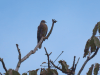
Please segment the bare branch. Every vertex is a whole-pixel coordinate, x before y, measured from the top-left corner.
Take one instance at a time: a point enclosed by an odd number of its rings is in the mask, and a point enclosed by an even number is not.
[[[75,69],[76,71],[76,67],[79,61],[80,57],[79,56],[77,63],[75,65]]]
[[[74,56],[73,65],[71,69],[73,69],[70,71],[72,72],[70,73],[75,72],[75,60],[76,56]]]
[[[48,60],[48,66],[49,70],[50,68],[49,56],[51,53],[49,55],[48,53],[45,47],[44,47]]]
[[[80,75],[86,64],[86,63],[96,55],[99,49],[98,46],[95,52],[91,57],[86,59],[86,60],[79,71],[77,75]]]
[[[48,39],[48,38],[50,35],[53,29],[54,23],[58,22],[57,21],[53,19],[52,18],[52,23],[53,21],[51,29],[46,37],[42,37],[41,39],[34,49],[32,50],[25,56],[21,59],[21,63],[18,62],[18,64],[15,70],[16,71],[18,71],[19,67],[17,67],[21,65],[20,64],[28,58],[29,58],[30,55],[35,53],[38,49],[40,44],[42,43],[44,39]]]
[[[20,67],[21,61],[21,54],[20,50],[18,46],[18,44],[16,44],[17,49],[19,54],[19,60],[17,66],[17,72],[19,67]]]
[[[54,23],[58,22],[57,21],[53,19],[52,20],[52,26],[48,34],[44,39],[48,39],[48,38],[50,35],[53,29]]]
[[[21,64],[21,54],[20,50],[18,46],[18,44],[16,44],[17,49],[19,54],[19,61]]]
[[[5,64],[2,57],[2,59],[1,59],[0,57],[0,60],[2,63],[4,69],[7,73],[7,67],[6,69]]]

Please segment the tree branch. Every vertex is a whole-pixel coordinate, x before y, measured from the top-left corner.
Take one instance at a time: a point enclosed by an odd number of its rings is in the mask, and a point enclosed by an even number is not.
[[[80,57],[79,56],[77,63],[75,65],[75,69],[76,71],[76,67],[79,61]]]
[[[18,46],[18,44],[16,44],[17,49],[19,54],[19,61],[21,64],[21,54],[20,50]]]
[[[54,25],[54,23],[58,22],[57,21],[53,19],[52,20],[52,26],[48,34],[44,39],[48,39],[48,38],[50,35],[53,29]]]
[[[7,70],[5,66],[5,64],[2,57],[2,59],[1,59],[0,57],[0,60],[2,63],[4,69],[7,73]]]
[[[44,39],[48,39],[48,38],[50,35],[53,29],[54,23],[58,22],[57,21],[53,19],[52,18],[52,23],[53,21],[52,26],[47,36],[46,37],[42,37],[41,39],[34,49],[32,50],[25,56],[21,59],[21,63],[18,63],[18,65],[19,65],[28,58],[29,58],[30,55],[35,53],[38,49],[40,44],[42,43]],[[18,71],[19,67],[17,66],[15,70],[16,71]]]
[[[49,55],[52,53],[48,54],[46,48],[44,47],[48,60],[48,66],[49,70],[50,68],[49,56]]]
[[[85,66],[89,60],[93,58],[97,53],[99,49],[98,46],[95,52],[90,58],[88,57],[82,66],[77,75],[80,75]]]
[[[21,54],[20,50],[18,46],[18,44],[16,44],[17,49],[19,54],[19,60],[17,66],[17,68],[19,68],[21,63]]]

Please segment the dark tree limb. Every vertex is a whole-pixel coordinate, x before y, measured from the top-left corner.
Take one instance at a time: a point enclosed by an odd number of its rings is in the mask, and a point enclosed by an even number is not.
[[[71,74],[75,75],[72,73],[75,72],[75,60],[76,56],[74,56],[73,65],[71,69]]]
[[[35,53],[38,49],[40,44],[42,43],[44,39],[48,39],[48,38],[50,35],[53,29],[54,23],[58,22],[57,21],[53,19],[52,18],[52,23],[53,21],[52,26],[47,36],[46,37],[42,37],[41,39],[34,49],[32,50],[25,56],[21,59],[21,63],[27,59],[27,57],[28,59],[30,55]],[[17,66],[15,70],[16,71],[18,71],[19,67]],[[19,65],[20,65],[19,61],[18,64]]]
[[[2,57],[2,59],[1,59],[0,57],[0,60],[2,63],[4,69],[7,73],[7,67],[6,69],[5,64]]]
[[[45,47],[44,47],[48,60],[48,67],[50,70],[50,66],[49,57],[51,53],[49,55],[48,53]]]
[[[79,56],[77,63],[75,65],[75,71],[77,66],[77,65],[79,61],[80,57]]]
[[[76,69],[76,67],[79,61],[79,57],[77,63],[75,65],[75,60],[76,56],[74,56],[73,65],[71,69],[71,73],[70,74],[74,75],[74,73]]]
[[[88,57],[82,66],[77,75],[80,75],[81,73],[88,61],[92,59],[97,53],[99,49],[98,46],[94,54],[90,57]]]

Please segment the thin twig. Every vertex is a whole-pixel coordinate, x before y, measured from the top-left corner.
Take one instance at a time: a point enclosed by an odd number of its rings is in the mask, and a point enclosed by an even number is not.
[[[7,67],[6,69],[5,64],[2,57],[2,59],[1,59],[0,57],[0,60],[2,63],[4,69],[7,73]]]
[[[86,59],[86,60],[79,71],[77,75],[80,75],[86,64],[86,63],[96,55],[99,49],[98,46],[95,52],[91,57]]]
[[[62,53],[56,58],[54,62],[55,62],[64,51],[62,51]]]
[[[75,65],[75,69],[76,71],[76,67],[79,61],[80,57],[79,56],[77,63]]]

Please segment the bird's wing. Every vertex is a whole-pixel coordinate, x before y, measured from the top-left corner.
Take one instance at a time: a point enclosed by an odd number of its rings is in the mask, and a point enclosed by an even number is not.
[[[41,26],[39,24],[37,32],[37,38],[38,42],[39,42],[41,38],[40,33],[41,35]]]

